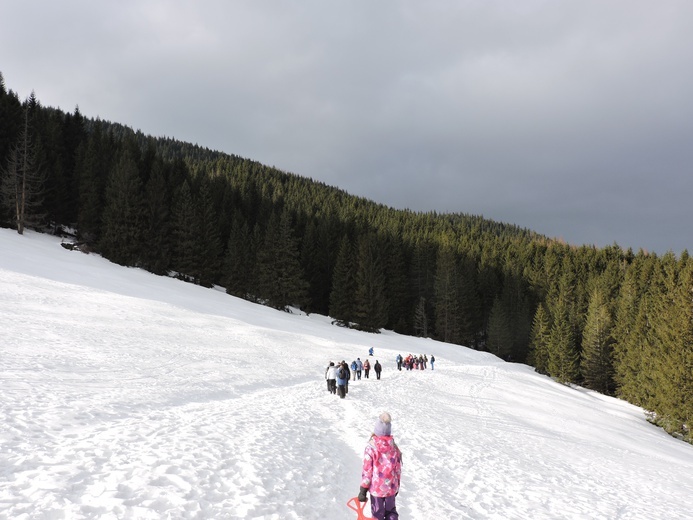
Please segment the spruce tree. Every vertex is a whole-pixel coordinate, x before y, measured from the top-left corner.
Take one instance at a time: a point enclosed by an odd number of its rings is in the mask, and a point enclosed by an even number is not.
[[[103,230],[99,246],[103,256],[118,264],[132,266],[138,265],[141,259],[143,231],[145,217],[142,193],[142,186],[136,161],[132,154],[130,146],[126,146],[121,152],[117,161],[110,174],[105,196],[105,206],[103,214]]]
[[[602,288],[598,287],[592,290],[582,340],[581,371],[586,387],[608,395],[613,392],[613,371],[612,356],[613,340],[612,336],[613,322]]]
[[[251,246],[251,236],[247,222],[238,209],[232,219],[230,232],[226,250],[226,255],[224,265],[224,282],[226,286],[226,293],[236,296],[247,299],[251,288],[253,284],[253,275],[254,255]]]
[[[193,199],[190,187],[186,179],[179,188],[173,199],[172,214],[172,236],[173,240],[172,255],[172,267],[178,274],[179,278],[195,282],[199,280],[197,273],[197,250],[198,216]]]
[[[426,302],[425,298],[421,297],[417,305],[415,310],[414,323],[414,334],[418,337],[428,337],[428,318],[426,308]]]
[[[303,307],[306,301],[307,287],[299,259],[299,245],[293,234],[291,226],[291,217],[289,211],[285,209],[279,217],[275,212],[271,215],[266,229],[262,247],[258,252],[257,264],[258,274],[258,284],[260,297],[270,306],[282,310],[287,310],[289,306]]]
[[[549,375],[561,383],[567,383],[576,382],[579,374],[579,357],[575,345],[575,341],[572,328],[570,322],[568,306],[564,295],[560,294],[553,311],[551,332],[549,338],[549,350],[548,367]]]
[[[446,244],[442,246],[438,254],[435,281],[435,311],[436,337],[443,342],[456,343],[460,342],[458,275],[456,259],[451,246]]]
[[[374,233],[367,233],[358,238],[357,249],[355,280],[355,299],[354,306],[355,320],[360,330],[371,332],[377,332],[386,325],[388,317],[388,304],[385,287],[386,281],[377,238]]]
[[[544,304],[540,303],[537,308],[534,318],[531,332],[530,349],[528,357],[528,363],[533,366],[537,372],[545,375],[549,374],[549,351],[551,328],[551,324],[549,315]]]
[[[171,222],[170,211],[171,199],[168,189],[168,184],[165,171],[166,167],[161,159],[153,161],[151,174],[145,188],[145,215],[146,223],[144,229],[144,237],[145,245],[143,249],[143,263],[146,269],[156,274],[162,275],[167,273],[171,265]]]
[[[196,206],[197,210],[199,227],[197,235],[197,269],[200,285],[210,287],[219,280],[222,257],[222,246],[220,238],[218,212],[214,204],[209,181],[206,177],[202,179]]]
[[[39,227],[43,222],[44,218],[43,207],[45,176],[38,160],[38,150],[32,139],[29,124],[29,107],[24,109],[24,124],[14,146],[10,150],[6,162],[0,172],[0,201],[8,213],[19,234],[23,234],[25,227]]]
[[[513,341],[510,320],[501,298],[497,297],[493,304],[489,318],[488,331],[487,350],[499,357],[506,360],[510,359],[512,353]]]
[[[330,295],[330,306],[329,313],[335,322],[344,326],[349,326],[353,323],[355,316],[354,300],[356,283],[355,282],[355,264],[352,243],[346,234],[342,239],[339,249],[332,278],[332,289]]]
[[[81,145],[77,153],[76,170],[79,203],[77,220],[78,226],[78,237],[83,241],[91,245],[95,244],[100,236],[106,184],[108,179],[108,173],[112,167],[112,155],[110,151],[110,143],[103,135],[101,122],[95,122],[93,131]]]

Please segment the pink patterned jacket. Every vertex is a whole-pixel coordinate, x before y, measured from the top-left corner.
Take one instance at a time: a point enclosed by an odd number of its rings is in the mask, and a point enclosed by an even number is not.
[[[362,473],[361,487],[368,488],[372,495],[378,497],[386,497],[393,496],[399,491],[402,461],[401,453],[392,436],[378,436],[374,435],[365,448]]]

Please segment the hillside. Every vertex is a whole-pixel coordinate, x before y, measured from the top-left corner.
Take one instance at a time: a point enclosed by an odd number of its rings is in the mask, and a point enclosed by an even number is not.
[[[693,495],[693,448],[648,423],[641,408],[578,387],[563,386],[523,365],[504,362],[492,355],[454,345],[385,332],[373,335],[331,325],[326,316],[283,313],[209,289],[110,263],[99,256],[64,250],[56,237],[0,229],[0,328],[3,332],[0,361],[0,518],[110,518],[347,519],[356,517],[344,504],[358,492],[361,456],[377,412],[387,408],[394,416],[394,434],[404,454],[403,486],[397,501],[402,518],[543,519],[682,519],[690,517],[689,497]],[[327,394],[323,376],[328,360],[365,358],[371,345],[384,367],[383,379],[353,382],[346,400]],[[435,371],[399,372],[393,369],[396,353],[435,353]]]

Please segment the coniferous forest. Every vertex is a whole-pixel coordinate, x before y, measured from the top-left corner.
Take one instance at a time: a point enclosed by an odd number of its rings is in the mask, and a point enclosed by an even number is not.
[[[331,316],[335,324],[377,333],[382,328],[485,350],[507,360],[529,364],[562,383],[573,383],[626,400],[647,409],[653,422],[688,442],[693,441],[690,428],[693,417],[693,262],[685,251],[679,257],[610,247],[572,246],[519,227],[465,214],[421,213],[387,207],[321,183],[249,160],[171,139],[147,136],[124,125],[44,107],[33,93],[25,101],[7,87],[0,73],[0,226],[74,236],[69,243],[85,252],[94,251],[114,262],[206,286],[221,285],[232,295],[283,310],[293,308]]]

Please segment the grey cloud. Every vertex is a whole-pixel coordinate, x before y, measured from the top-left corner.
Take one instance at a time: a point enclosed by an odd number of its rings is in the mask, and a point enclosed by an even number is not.
[[[578,243],[680,251],[692,244],[688,230],[693,127],[693,37],[687,23],[693,18],[693,4],[685,0],[654,4],[646,0],[627,1],[420,2],[416,1],[354,2],[242,2],[126,1],[114,3],[43,1],[5,5],[0,23],[0,68],[9,87],[27,96],[33,88],[44,103],[70,110],[78,104],[85,115],[118,121],[155,135],[166,135],[259,160],[395,207],[480,214]]]

